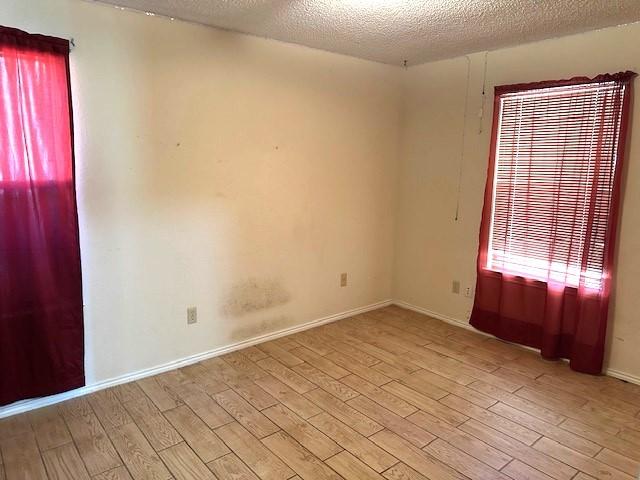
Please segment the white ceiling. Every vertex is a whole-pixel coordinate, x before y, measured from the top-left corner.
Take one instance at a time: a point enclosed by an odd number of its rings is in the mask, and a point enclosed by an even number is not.
[[[640,20],[640,0],[322,0],[100,0],[108,3],[223,28],[381,62],[400,65],[406,60],[409,65],[479,51],[633,22]]]

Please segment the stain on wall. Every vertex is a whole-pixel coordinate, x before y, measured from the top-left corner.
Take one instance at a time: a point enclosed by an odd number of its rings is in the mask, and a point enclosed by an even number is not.
[[[290,300],[290,296],[279,280],[271,279],[261,279],[251,278],[233,286],[230,291],[223,307],[223,313],[228,316],[236,317],[286,304]]]
[[[289,316],[284,315],[265,319],[257,319],[252,322],[243,324],[238,326],[231,331],[231,340],[236,341],[245,340],[260,335],[277,331],[293,325],[295,323],[295,319]]]

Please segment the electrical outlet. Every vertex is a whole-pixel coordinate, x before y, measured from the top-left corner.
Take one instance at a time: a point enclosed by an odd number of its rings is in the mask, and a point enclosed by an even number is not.
[[[465,297],[470,298],[473,296],[473,288],[468,286],[465,288],[464,295]]]
[[[187,310],[187,323],[188,325],[197,323],[197,307],[188,307]]]
[[[452,283],[452,293],[457,294],[461,293],[460,292],[460,281],[458,280],[454,280]]]
[[[340,286],[342,287],[346,287],[348,283],[348,277],[347,273],[342,273],[340,277]]]

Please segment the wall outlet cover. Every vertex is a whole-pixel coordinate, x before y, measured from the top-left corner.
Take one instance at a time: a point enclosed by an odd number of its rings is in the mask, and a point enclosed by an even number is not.
[[[188,325],[197,323],[197,307],[188,307],[187,310],[187,323]]]

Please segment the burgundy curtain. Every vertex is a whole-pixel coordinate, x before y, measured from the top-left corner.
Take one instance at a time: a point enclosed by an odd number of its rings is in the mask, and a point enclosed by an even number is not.
[[[496,87],[491,148],[480,233],[475,299],[470,322],[474,327],[503,339],[540,349],[543,357],[551,359],[569,358],[571,368],[584,373],[599,374],[602,370],[620,196],[621,175],[626,139],[633,72],[596,77]],[[522,92],[536,91],[527,99]],[[554,97],[546,96],[552,89]]]
[[[80,255],[74,176],[71,99],[69,85],[69,41],[32,34],[0,26],[0,404],[6,404],[22,399],[58,393],[84,385],[84,352]]]

